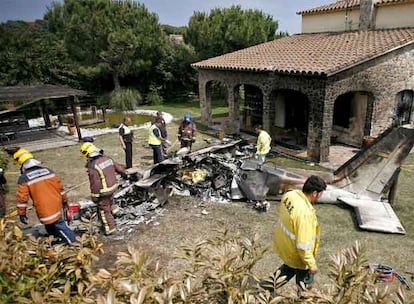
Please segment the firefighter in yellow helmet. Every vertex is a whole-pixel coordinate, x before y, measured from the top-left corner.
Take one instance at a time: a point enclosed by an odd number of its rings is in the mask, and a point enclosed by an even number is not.
[[[49,234],[54,236],[69,244],[77,241],[75,234],[68,226],[62,215],[63,204],[66,204],[68,199],[66,194],[62,194],[63,186],[61,181],[54,171],[46,167],[42,166],[40,161],[36,160],[28,150],[19,147],[13,154],[13,158],[21,167],[21,174],[18,179],[17,198],[17,208],[20,221],[24,224],[28,224],[28,219],[26,213],[29,198],[31,198],[40,222],[45,225],[46,230]]]
[[[119,209],[117,207],[114,203],[112,198],[113,194],[118,188],[118,183],[116,173],[125,174],[125,168],[110,158],[103,155],[103,151],[90,142],[85,142],[80,149],[81,156],[87,158],[86,166],[89,178],[91,194],[92,200],[98,205],[98,214],[105,234],[108,235],[116,231],[116,224],[113,215],[117,213]]]

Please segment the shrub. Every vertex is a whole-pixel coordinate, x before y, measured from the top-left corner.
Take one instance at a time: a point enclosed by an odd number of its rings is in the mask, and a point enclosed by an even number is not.
[[[122,111],[135,110],[138,106],[141,103],[142,99],[140,92],[138,90],[125,88],[120,88],[122,89],[114,90],[110,95],[110,100],[109,104],[112,109]]]
[[[160,95],[159,90],[159,89],[154,86],[150,86],[150,91],[147,96],[147,102],[152,105],[161,105],[163,102],[163,97]]]
[[[337,255],[332,256],[330,267],[331,287],[326,290],[314,290],[298,293],[291,291],[280,293],[283,278],[276,279],[278,274],[264,281],[275,287],[276,295],[258,285],[259,280],[252,270],[254,266],[262,257],[266,250],[258,241],[257,236],[253,240],[229,235],[226,230],[215,237],[190,246],[182,247],[177,257],[184,260],[186,264],[177,279],[172,279],[169,275],[162,272],[158,264],[153,264],[146,256],[144,252],[135,249],[130,246],[127,253],[119,253],[115,268],[110,271],[101,269],[97,275],[96,283],[101,285],[107,292],[106,296],[98,295],[98,303],[113,303],[117,300],[121,302],[138,303],[182,303],[217,304],[237,303],[241,304],[312,303],[342,304],[349,303],[371,304],[378,303],[412,303],[412,300],[406,300],[401,289],[394,291],[375,285],[376,275],[367,265],[364,252],[357,242],[353,247],[341,250]]]
[[[10,156],[4,151],[6,150],[0,149],[0,167],[5,171],[7,169],[9,160],[10,160]]]
[[[79,245],[69,248],[64,245],[52,245],[52,238],[37,239],[31,236],[27,237],[23,236],[18,224],[14,221],[9,219],[0,219],[0,303],[94,303],[94,287],[89,278],[92,272],[91,263],[96,258],[95,254],[102,250],[102,244],[98,243],[95,235],[87,233],[82,236]]]
[[[167,303],[228,304],[324,303],[329,304],[359,303],[363,304],[384,303],[413,303],[413,299],[407,301],[401,289],[394,291],[375,284],[376,276],[372,269],[368,267],[364,251],[357,242],[352,248],[343,249],[336,255],[331,257],[330,270],[331,286],[325,290],[314,289],[297,293],[293,291],[281,292],[282,278],[276,279],[277,274],[264,281],[269,285],[275,287],[276,295],[258,285],[259,279],[251,269],[260,261],[267,249],[260,244],[258,238],[249,239],[231,235],[226,231],[222,231],[213,238],[180,248],[176,258],[185,261],[182,270],[173,277],[167,273],[143,251],[128,246],[127,252],[119,252],[114,267],[93,272],[91,265],[96,256],[102,249],[102,244],[98,243],[96,235],[89,233],[83,235],[78,246],[72,247],[51,244],[51,238],[37,239],[22,236],[17,224],[9,219],[0,219],[0,303],[96,303],[100,304],[119,303],[162,304]]]

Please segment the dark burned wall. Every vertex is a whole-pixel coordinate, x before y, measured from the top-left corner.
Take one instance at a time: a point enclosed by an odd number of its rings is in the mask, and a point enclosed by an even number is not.
[[[326,129],[324,106],[324,92],[325,80],[320,78],[313,77],[282,75],[271,73],[259,73],[235,71],[199,70],[199,83],[200,103],[202,114],[202,119],[204,122],[211,123],[211,108],[208,93],[207,84],[211,81],[218,81],[226,85],[229,91],[228,98],[230,113],[237,113],[232,120],[239,124],[240,118],[236,110],[231,110],[234,105],[234,88],[241,84],[253,85],[261,89],[263,96],[263,125],[266,130],[270,130],[271,122],[273,118],[272,109],[272,93],[278,90],[292,90],[297,91],[306,95],[309,101],[309,119],[308,138],[307,142],[308,146],[308,156],[317,161],[327,160],[329,153],[329,139],[325,135]]]
[[[371,129],[365,132],[373,136],[376,136],[392,125],[393,117],[397,94],[402,90],[414,90],[414,46],[412,45],[374,60],[370,61],[348,70],[329,77],[327,82],[326,91],[326,104],[328,116],[327,120],[332,123],[333,108],[335,100],[341,95],[353,91],[361,91],[370,92],[373,96],[371,125]],[[329,130],[333,125],[329,125]]]

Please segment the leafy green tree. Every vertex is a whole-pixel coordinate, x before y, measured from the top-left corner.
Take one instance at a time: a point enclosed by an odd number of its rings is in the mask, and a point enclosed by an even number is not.
[[[81,74],[90,79],[101,77],[111,76],[113,80],[113,88],[120,89],[120,79],[130,76],[137,76],[144,71],[156,66],[159,60],[161,51],[166,41],[166,37],[158,22],[158,17],[154,14],[149,12],[144,5],[131,0],[124,1],[98,0],[93,1],[85,0],[66,0],[61,4],[54,4],[44,18],[49,21],[51,29],[60,34],[71,57],[82,65],[79,70]]]
[[[163,30],[167,35],[174,34],[184,34],[186,30],[186,27],[184,26],[178,27],[166,24],[161,25],[161,26]]]
[[[161,84],[160,90],[165,95],[169,95],[173,98],[172,93],[177,94],[181,94],[185,92],[193,92],[196,88],[196,75],[195,70],[190,66],[196,59],[195,51],[189,46],[185,44],[179,44],[172,42],[168,42],[165,47],[163,55],[160,62],[157,66],[155,70],[157,74],[154,82]]]
[[[49,32],[47,23],[41,20],[29,23],[22,21],[10,21],[0,25],[0,85],[26,85],[43,83],[58,84],[66,84],[78,87],[68,55],[62,41]]]
[[[185,41],[193,46],[199,58],[203,59],[234,51],[264,42],[274,39],[278,24],[272,17],[258,10],[242,10],[240,6],[232,6],[229,8],[215,8],[208,14],[201,12],[196,12],[191,16],[187,30],[185,33]]]

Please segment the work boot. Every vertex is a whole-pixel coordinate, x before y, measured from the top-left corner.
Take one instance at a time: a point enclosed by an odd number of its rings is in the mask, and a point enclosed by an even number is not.
[[[107,230],[106,230],[104,234],[107,236],[114,234],[116,231],[117,233],[117,229],[118,228],[114,227],[109,229]]]
[[[111,207],[111,212],[113,216],[117,216],[119,214],[120,210],[120,208],[118,206],[114,205],[113,205]]]

